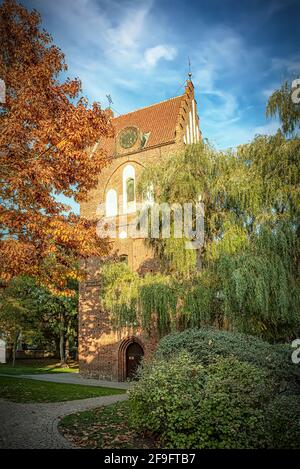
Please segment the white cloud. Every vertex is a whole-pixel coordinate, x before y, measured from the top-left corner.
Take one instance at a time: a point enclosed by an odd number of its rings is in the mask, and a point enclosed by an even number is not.
[[[130,60],[130,56],[140,49],[141,45],[143,45],[143,37],[146,31],[148,16],[153,2],[141,2],[140,6],[136,8],[136,4],[130,5],[123,11],[116,26],[108,28],[106,32],[106,40],[109,46],[108,51],[109,54],[114,54],[114,58],[120,55],[127,56]]]
[[[194,78],[194,83],[200,95],[199,110],[201,125],[204,137],[208,136],[211,141],[219,148],[234,147],[242,143],[249,142],[257,134],[270,134],[275,133],[278,127],[278,122],[264,124],[264,102],[273,83],[268,83],[269,75],[266,70],[271,66],[271,59],[266,63],[266,52],[263,47],[251,46],[234,29],[219,27],[209,29],[204,27],[195,48],[196,52],[193,61],[198,65],[193,74]],[[257,110],[248,111],[253,108],[253,101],[262,106]],[[259,86],[265,81],[264,86],[260,92]],[[257,114],[257,124],[253,118]],[[252,71],[256,70],[255,76]]]
[[[273,120],[261,125],[253,126],[246,122],[239,121],[238,125],[234,120],[232,121],[224,122],[220,125],[219,125],[213,121],[209,122],[205,126],[204,137],[208,134],[213,135],[213,139],[211,141],[217,148],[224,149],[231,147],[236,147],[241,144],[248,143],[257,135],[274,135],[280,126],[278,120]]]
[[[232,86],[224,85],[224,80],[229,78],[230,84],[230,76],[234,77],[234,75],[244,60],[245,50],[243,39],[231,29],[220,27],[208,31],[205,27],[203,35],[196,46],[197,54],[193,59],[196,61],[197,67],[193,75],[196,88],[198,88],[201,96],[205,97],[205,105],[201,110],[200,118],[211,135],[218,140],[221,135],[229,130],[229,125],[238,121],[240,112],[236,89]],[[232,84],[236,85],[236,80],[232,79]]]
[[[279,122],[276,120],[272,121],[260,126],[257,126],[253,129],[254,135],[272,135],[276,133],[280,126]]]
[[[41,12],[44,18],[52,18],[49,29],[57,43],[65,53],[71,76],[79,76],[82,80],[84,93],[106,106],[106,95],[111,94],[114,107],[121,113],[179,94],[180,86],[187,76],[187,55],[191,56],[193,79],[198,100],[198,109],[203,133],[220,147],[237,144],[255,136],[255,128],[264,124],[264,103],[281,70],[296,71],[299,63],[299,55],[271,59],[269,50],[264,49],[264,45],[257,42],[256,46],[248,42],[241,23],[230,27],[224,22],[212,21],[206,24],[200,14],[194,18],[182,18],[182,24],[174,23],[172,15],[166,13],[157,0],[62,0],[59,10],[52,1],[29,0]],[[276,4],[268,9],[264,8],[259,18],[255,10],[255,20],[266,21],[281,8],[284,0],[276,0]],[[252,24],[252,19],[247,17],[246,26]],[[249,111],[251,104],[256,108]]]
[[[159,60],[164,59],[169,61],[174,59],[176,55],[177,52],[175,48],[167,45],[157,45],[157,46],[146,49],[144,56],[143,66],[146,68],[150,68],[155,67]]]
[[[111,94],[115,107],[121,114],[170,96],[170,87],[177,88],[182,81],[182,77],[178,71],[169,67],[164,67],[164,73],[157,73],[157,65],[162,61],[169,61],[176,57],[176,43],[179,34],[172,36],[168,27],[169,17],[162,14],[158,22],[155,13],[157,5],[156,0],[62,0],[59,10],[50,0],[41,3],[40,0],[29,0],[32,7],[40,11],[45,21],[44,25],[53,35],[54,41],[64,51],[71,76],[79,76],[82,81],[83,93],[88,96],[90,100],[100,101],[105,108],[107,102],[106,95]]]

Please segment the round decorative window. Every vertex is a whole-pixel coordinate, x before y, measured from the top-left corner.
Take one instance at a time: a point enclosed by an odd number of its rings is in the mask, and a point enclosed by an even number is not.
[[[127,127],[120,132],[119,137],[119,143],[122,148],[127,149],[131,148],[136,142],[138,138],[138,129],[135,127]]]

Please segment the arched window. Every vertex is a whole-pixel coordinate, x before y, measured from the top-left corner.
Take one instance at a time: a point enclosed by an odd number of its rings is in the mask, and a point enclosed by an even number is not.
[[[119,257],[119,262],[120,262],[124,263],[128,265],[128,255],[126,254],[121,254]]]
[[[123,213],[130,213],[135,212],[136,208],[135,193],[135,171],[134,167],[130,165],[126,165],[123,171]]]
[[[118,213],[118,209],[117,194],[116,190],[112,189],[109,189],[106,195],[106,216],[109,217],[116,216]]]
[[[134,202],[135,198],[135,194],[134,179],[132,178],[128,178],[126,181],[126,187],[127,199],[127,203]]]

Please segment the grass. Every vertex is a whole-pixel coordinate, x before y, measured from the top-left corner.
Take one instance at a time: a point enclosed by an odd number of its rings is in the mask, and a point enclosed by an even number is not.
[[[107,406],[66,416],[62,418],[59,424],[59,430],[68,440],[72,441],[75,445],[84,448],[101,449],[153,449],[158,447],[155,440],[136,433],[130,425],[130,410],[128,400]]]
[[[75,362],[70,362],[69,367],[65,368],[60,367],[60,363],[55,360],[39,360],[30,359],[26,360],[17,360],[14,368],[11,363],[0,364],[0,374],[9,374],[13,375],[24,374],[30,374],[53,373],[71,373],[78,372],[78,364]]]
[[[0,397],[15,402],[29,403],[30,402],[58,402],[95,397],[120,394],[127,392],[122,389],[100,387],[72,384],[56,383],[33,380],[22,378],[0,376]]]

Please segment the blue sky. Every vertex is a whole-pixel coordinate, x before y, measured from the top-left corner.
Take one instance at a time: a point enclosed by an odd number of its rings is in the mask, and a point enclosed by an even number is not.
[[[188,70],[188,55],[191,61],[202,134],[218,148],[222,149],[249,141],[258,133],[274,133],[278,126],[276,120],[265,120],[265,108],[267,97],[285,80],[291,80],[300,73],[300,29],[299,24],[300,2],[293,0],[242,0],[203,0],[186,2],[181,0],[141,0],[137,1],[107,0],[24,0],[20,2],[30,8],[36,8],[42,15],[44,25],[53,36],[55,42],[66,54],[69,76],[79,76],[82,81],[84,95],[107,106],[106,94],[110,94],[113,100],[113,107],[121,114],[182,93]]]

